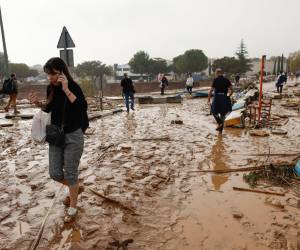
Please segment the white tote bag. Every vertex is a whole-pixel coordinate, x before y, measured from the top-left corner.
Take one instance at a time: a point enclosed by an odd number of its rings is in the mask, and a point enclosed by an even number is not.
[[[31,133],[33,140],[39,143],[43,143],[45,142],[46,134],[46,127],[51,121],[51,117],[50,113],[43,112],[42,110],[38,111],[33,118]]]

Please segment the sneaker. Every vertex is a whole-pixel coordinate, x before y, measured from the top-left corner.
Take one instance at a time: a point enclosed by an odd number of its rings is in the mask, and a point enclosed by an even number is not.
[[[132,107],[130,108],[134,111],[135,110],[134,107]]]
[[[65,224],[66,223],[70,223],[72,222],[76,219],[77,213],[77,209],[72,207],[69,207],[66,212],[64,219]]]
[[[9,112],[9,109],[6,107],[4,108],[5,112]]]

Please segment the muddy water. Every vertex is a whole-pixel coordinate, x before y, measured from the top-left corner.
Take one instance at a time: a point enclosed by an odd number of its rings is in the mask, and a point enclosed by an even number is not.
[[[137,107],[136,112],[128,114],[124,113],[98,120],[90,125],[96,129],[94,135],[86,135],[86,146],[80,168],[80,177],[86,188],[85,192],[79,197],[79,214],[76,222],[67,226],[63,223],[64,207],[62,203],[66,191],[59,191],[60,186],[49,179],[47,167],[48,163],[47,146],[34,144],[30,138],[30,121],[16,120],[14,127],[1,129],[0,166],[0,249],[27,249],[36,237],[40,226],[49,208],[51,209],[38,249],[109,249],[109,241],[131,239],[135,240],[128,249],[289,249],[296,249],[297,235],[299,228],[299,210],[296,206],[298,198],[292,191],[272,186],[266,189],[281,192],[287,192],[286,197],[280,197],[233,191],[232,186],[249,187],[243,180],[243,173],[217,174],[196,172],[200,170],[214,170],[253,166],[268,162],[290,162],[295,157],[259,157],[250,155],[266,153],[299,153],[299,139],[300,133],[299,116],[296,111],[283,109],[280,105],[282,100],[275,100],[274,112],[290,114],[289,121],[280,128],[288,130],[288,136],[272,135],[268,137],[250,137],[247,130],[237,129],[225,129],[223,135],[217,134],[212,116],[207,115],[206,99],[184,99],[183,104],[147,105]],[[109,202],[91,192],[90,188],[120,203]],[[270,198],[284,206],[284,210],[271,204]],[[171,124],[176,118],[183,121],[183,125]],[[26,109],[27,114],[35,110]]]

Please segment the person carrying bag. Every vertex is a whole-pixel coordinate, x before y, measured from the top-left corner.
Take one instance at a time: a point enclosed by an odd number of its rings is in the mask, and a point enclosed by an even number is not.
[[[84,138],[83,134],[89,125],[87,113],[87,103],[84,95],[79,85],[73,79],[66,64],[62,59],[57,57],[49,59],[43,68],[48,77],[50,83],[47,88],[47,100],[44,105],[34,92],[29,95],[29,101],[42,109],[45,113],[51,113],[51,122],[44,127],[45,133],[45,139],[49,144],[49,172],[52,179],[67,186],[69,190],[69,195],[65,198],[63,203],[68,207],[64,220],[66,222],[70,222],[74,220],[77,214],[77,202],[78,194],[84,191],[83,185],[79,187],[78,176],[78,169],[84,146]]]

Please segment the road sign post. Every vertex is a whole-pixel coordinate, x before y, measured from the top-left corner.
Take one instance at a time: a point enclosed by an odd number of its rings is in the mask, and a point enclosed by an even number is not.
[[[62,33],[61,33],[59,41],[57,47],[58,49],[62,49],[64,50],[60,50],[60,58],[64,60],[66,64],[70,67],[74,67],[74,61],[73,50],[69,48],[75,48],[75,44],[72,39],[69,33],[66,28],[67,27],[63,27]]]
[[[6,45],[4,30],[2,18],[2,14],[1,9],[0,7],[0,21],[1,31],[3,47],[4,55],[4,75],[5,77],[9,77],[9,73],[8,70],[9,72],[8,63],[8,57]]]

